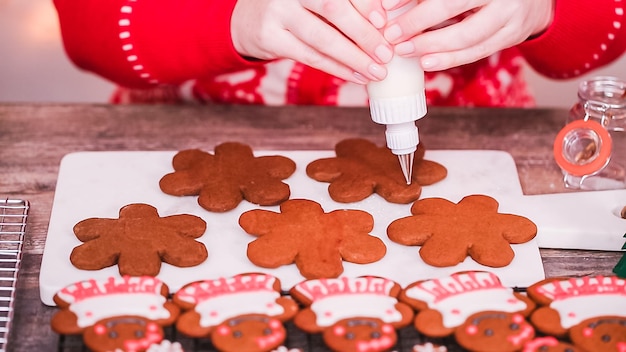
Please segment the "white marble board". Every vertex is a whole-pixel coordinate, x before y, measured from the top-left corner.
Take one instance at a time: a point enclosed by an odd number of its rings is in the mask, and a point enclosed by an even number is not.
[[[245,211],[261,207],[243,201],[236,209],[225,213],[211,213],[199,207],[195,197],[174,197],[161,192],[157,183],[162,176],[173,171],[171,164],[175,151],[137,151],[133,152],[79,152],[66,155],[61,162],[58,180],[40,273],[40,295],[43,303],[53,305],[52,297],[61,288],[77,281],[119,275],[117,266],[95,271],[77,270],[69,260],[70,251],[82,243],[73,235],[72,228],[77,222],[90,217],[117,218],[120,207],[132,203],[147,203],[156,207],[162,216],[186,213],[202,217],[208,224],[206,233],[198,239],[207,246],[209,258],[201,265],[191,268],[177,268],[164,263],[159,275],[174,292],[188,282],[254,271],[268,272],[280,278],[285,290],[304,279],[294,265],[271,269],[260,268],[249,262],[246,256],[247,244],[256,238],[244,232],[238,225],[239,215]],[[306,176],[305,169],[308,163],[318,158],[334,156],[334,151],[256,151],[255,155],[285,155],[297,163],[297,170],[286,182],[291,186],[292,198],[306,198],[320,203],[327,212],[336,209],[362,209],[374,215],[375,226],[371,234],[380,237],[387,246],[387,255],[380,261],[365,265],[344,263],[344,276],[377,275],[395,280],[403,286],[418,280],[446,275],[457,271],[477,269],[490,270],[497,274],[505,285],[513,287],[524,287],[544,278],[544,271],[536,239],[524,244],[512,245],[516,255],[511,264],[503,268],[488,268],[468,259],[455,267],[437,268],[425,264],[418,255],[418,247],[407,247],[390,241],[386,235],[386,228],[393,220],[410,215],[410,205],[389,204],[376,195],[357,203],[341,204],[331,200],[327,192],[328,184],[315,181]],[[522,192],[515,164],[510,154],[501,151],[445,150],[434,150],[426,152],[426,159],[439,162],[448,169],[448,178],[434,185],[425,186],[421,197],[443,197],[455,202],[469,194],[487,194],[500,201],[500,212],[518,211],[515,200],[521,198]],[[262,208],[278,211],[278,206]]]

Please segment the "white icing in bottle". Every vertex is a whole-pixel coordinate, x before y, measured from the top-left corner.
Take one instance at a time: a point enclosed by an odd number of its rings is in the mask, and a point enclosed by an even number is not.
[[[419,142],[419,136],[415,121],[425,116],[427,110],[426,105],[424,82],[424,72],[417,58],[406,58],[395,55],[387,65],[388,75],[384,80],[367,84],[371,117],[374,122],[386,125],[386,136],[387,146],[399,157],[400,163],[408,183],[410,183],[411,179],[414,152]],[[392,19],[414,7],[417,3],[413,1],[398,9],[386,12],[388,19]]]

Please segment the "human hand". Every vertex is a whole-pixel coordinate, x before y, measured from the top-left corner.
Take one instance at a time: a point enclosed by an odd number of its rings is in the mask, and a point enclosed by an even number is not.
[[[384,64],[390,61],[393,55],[392,47],[384,38],[380,30],[384,26],[386,21],[380,0],[238,0],[235,6],[231,23],[232,40],[237,52],[243,56],[265,60],[288,58],[311,66],[348,81],[364,84],[372,80],[382,80],[386,75]]]
[[[424,71],[439,71],[477,61],[503,49],[516,45],[545,30],[552,23],[554,4],[554,0],[425,0],[418,0],[419,4],[406,13],[389,22],[384,30],[384,36],[390,43],[395,44],[395,54],[407,57],[419,57]],[[408,2],[410,0],[383,0],[383,7],[390,10]],[[458,15],[460,20],[454,21]]]

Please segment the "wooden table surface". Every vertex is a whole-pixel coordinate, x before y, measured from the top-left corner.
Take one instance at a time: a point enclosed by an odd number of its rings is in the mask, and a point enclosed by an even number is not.
[[[259,150],[331,150],[337,142],[345,138],[362,137],[384,145],[384,127],[374,124],[365,108],[209,106],[208,106],[21,105],[0,104],[0,198],[23,199],[30,202],[22,262],[17,283],[15,306],[8,351],[54,351],[60,338],[49,327],[50,318],[56,310],[41,303],[38,288],[39,273],[61,158],[68,153],[79,151],[133,151],[178,150],[192,148],[211,150],[215,145],[227,141],[242,141]],[[568,111],[563,109],[496,109],[430,108],[427,117],[419,121],[420,137],[428,149],[487,149],[508,151],[515,159],[524,194],[570,192],[563,185],[561,173],[552,156],[552,146],[556,133],[563,127]],[[610,275],[622,252],[541,249],[546,276],[576,276],[594,274]]]

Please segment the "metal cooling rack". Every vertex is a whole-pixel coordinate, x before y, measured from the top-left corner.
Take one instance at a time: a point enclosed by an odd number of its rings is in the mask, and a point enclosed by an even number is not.
[[[22,257],[22,251],[29,205],[28,201],[7,199],[0,199],[0,352],[6,350],[13,313],[17,277]]]

